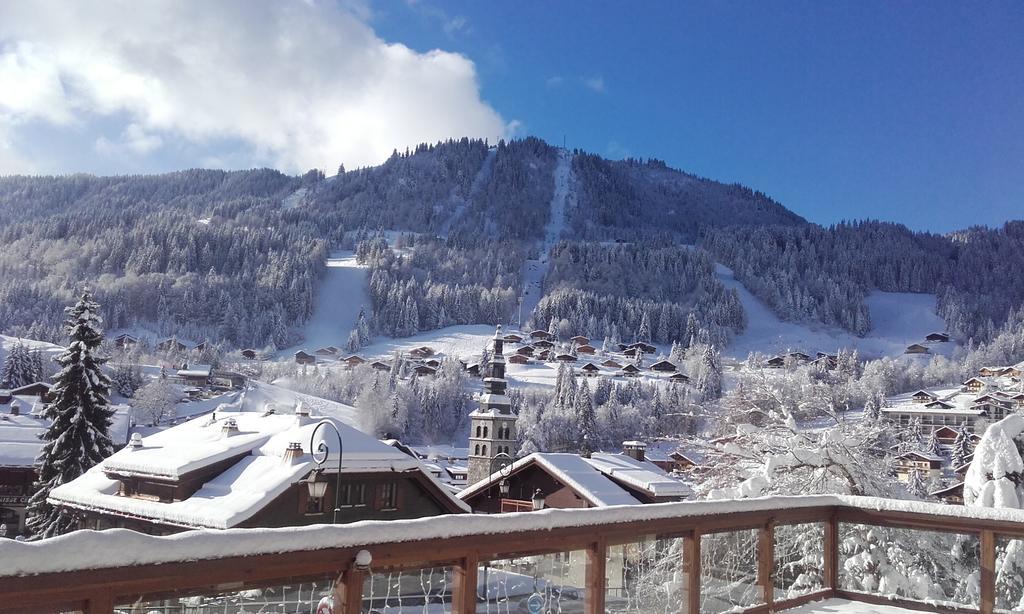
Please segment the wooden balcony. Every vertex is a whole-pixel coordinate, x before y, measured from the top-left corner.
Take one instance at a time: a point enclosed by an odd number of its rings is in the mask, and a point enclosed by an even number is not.
[[[993,612],[997,602],[995,571],[997,544],[1024,536],[1024,511],[968,508],[855,497],[807,496],[469,516],[451,516],[392,522],[374,521],[338,526],[189,532],[162,538],[123,530],[83,531],[37,544],[0,540],[0,612],[217,612],[262,611],[313,612],[323,597],[334,598],[334,612],[452,611],[549,612],[774,612],[800,607],[800,612],[817,612],[814,602],[833,598],[935,612]],[[909,548],[925,539],[943,549],[949,540],[962,539],[974,549],[977,593],[972,604],[917,600],[907,595],[893,599],[864,590],[844,570],[849,558],[843,551],[860,536],[884,532]],[[356,566],[357,554],[364,550],[373,556],[369,567]]]

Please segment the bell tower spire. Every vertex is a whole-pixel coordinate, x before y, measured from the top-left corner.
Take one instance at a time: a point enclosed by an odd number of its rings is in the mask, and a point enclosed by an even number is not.
[[[505,359],[503,355],[504,338],[499,324],[493,339],[493,351],[484,371],[483,392],[479,397],[478,408],[470,413],[471,421],[469,443],[469,472],[468,479],[470,484],[485,478],[505,464],[509,464],[515,455],[517,437],[515,429],[516,417],[511,410],[511,403],[507,395],[507,381],[505,377]]]

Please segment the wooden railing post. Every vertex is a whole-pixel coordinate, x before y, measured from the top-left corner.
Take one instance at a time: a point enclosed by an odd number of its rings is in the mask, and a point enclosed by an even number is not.
[[[701,596],[701,537],[699,531],[694,531],[683,538],[683,576],[686,586],[686,601],[682,606],[681,611],[685,614],[700,614]]]
[[[333,593],[334,603],[333,614],[360,614],[362,603],[363,584],[367,574],[354,568],[350,567],[342,573],[336,582]]]
[[[474,614],[476,610],[477,598],[479,558],[475,553],[460,560],[459,564],[453,568],[453,597],[452,610],[453,614]],[[484,586],[484,598],[487,599],[487,587]]]
[[[112,595],[108,592],[93,595],[86,601],[84,609],[84,614],[111,614],[114,609],[114,604]]]
[[[839,586],[838,570],[839,556],[839,526],[837,515],[833,512],[826,520],[824,524],[823,567],[823,573],[824,587],[830,589],[834,595]]]
[[[589,614],[604,614],[607,585],[606,573],[607,569],[607,541],[603,538],[588,546],[586,553],[586,579],[585,612]]]
[[[768,605],[770,610],[774,603],[774,585],[773,580],[774,558],[774,522],[770,520],[759,528],[757,549],[758,561],[757,580],[762,592],[763,602]]]
[[[979,610],[981,614],[993,614],[995,602],[995,566],[996,562],[995,543],[995,533],[991,530],[982,530],[980,537],[980,587],[981,597]]]

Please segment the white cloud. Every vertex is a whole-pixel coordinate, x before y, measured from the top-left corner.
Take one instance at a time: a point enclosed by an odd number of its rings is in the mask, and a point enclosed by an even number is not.
[[[198,2],[116,0],[104,2],[13,1],[0,4],[0,137],[15,124],[34,120],[62,126],[106,116],[124,122],[95,144],[96,151],[151,153],[170,141],[179,139],[201,146],[227,141],[244,143],[246,164],[269,164],[293,171],[379,163],[395,148],[456,136],[490,137],[506,133],[506,121],[481,99],[474,63],[462,55],[438,50],[422,53],[381,40],[366,23],[367,12],[356,3],[252,1]]]
[[[556,75],[557,76],[552,76],[546,79],[546,83],[547,87],[552,88],[560,87],[564,82],[564,78]]]
[[[604,78],[599,76],[584,78],[583,80],[583,84],[590,89],[598,93],[603,93],[607,92]]]

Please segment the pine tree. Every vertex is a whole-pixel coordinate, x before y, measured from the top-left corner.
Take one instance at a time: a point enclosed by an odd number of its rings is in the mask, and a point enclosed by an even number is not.
[[[642,315],[641,320],[636,335],[637,341],[648,343],[651,341],[651,330],[647,312],[645,311]]]
[[[103,340],[98,313],[99,307],[87,289],[73,307],[66,309],[65,330],[70,339],[69,347],[56,359],[62,369],[51,392],[51,400],[43,410],[43,416],[53,422],[41,436],[44,443],[37,459],[38,481],[28,507],[28,526],[37,538],[46,538],[66,533],[74,528],[75,518],[64,509],[53,506],[47,500],[51,490],[76,478],[111,454],[114,448],[108,431],[113,413],[109,406],[109,380],[100,367],[106,360],[92,355]]]
[[[953,442],[951,454],[951,465],[954,469],[960,467],[965,463],[967,458],[971,453],[971,438],[966,426],[962,426],[959,430],[957,436]]]
[[[597,430],[596,415],[587,381],[584,379],[577,389],[574,410],[575,417],[579,435],[578,445],[580,454],[589,455],[599,443]]]
[[[936,456],[944,456],[944,451],[941,446],[940,442],[937,435],[937,431],[933,430],[929,436],[925,445],[925,451]]]
[[[40,379],[33,356],[25,345],[19,340],[11,349],[0,373],[0,388],[13,389],[33,383]]]
[[[928,490],[927,485],[920,471],[915,470],[910,474],[907,486],[907,490],[913,495],[923,499],[928,498]]]
[[[697,382],[697,389],[700,394],[702,400],[706,401],[715,399],[721,396],[722,376],[722,370],[718,353],[714,346],[707,345],[702,355]]]

